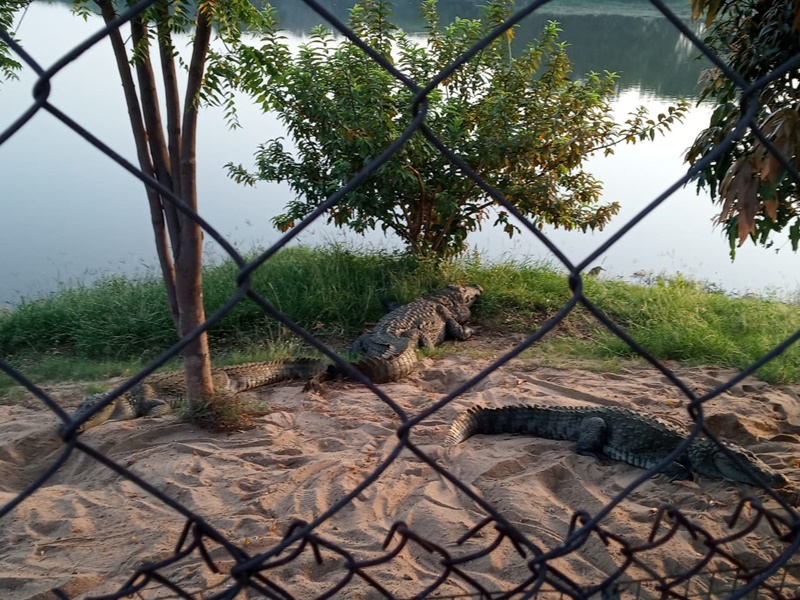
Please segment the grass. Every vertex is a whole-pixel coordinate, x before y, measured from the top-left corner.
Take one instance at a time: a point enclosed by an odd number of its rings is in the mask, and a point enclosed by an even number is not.
[[[472,312],[488,334],[501,335],[506,332],[531,332],[557,312],[570,297],[567,278],[549,265],[522,263],[485,264],[474,257],[440,267],[414,261],[405,255],[357,251],[335,246],[318,249],[295,247],[284,250],[253,272],[252,285],[269,303],[327,342],[341,347],[384,313],[386,301],[406,302],[450,281],[478,282],[486,289]],[[113,276],[86,287],[63,289],[47,298],[25,302],[14,311],[0,313],[0,346],[4,358],[35,381],[94,380],[132,373],[176,341],[160,281],[156,278],[127,279]],[[585,297],[656,357],[691,364],[710,364],[743,368],[800,329],[799,304],[761,298],[734,298],[696,282],[679,277],[655,279],[645,286],[600,278],[585,280]],[[246,298],[209,331],[216,365],[310,354],[308,349],[282,325],[265,314],[256,304]],[[611,369],[635,353],[579,305],[556,331],[528,352],[528,356],[552,364],[569,362]],[[208,315],[224,304],[235,290],[236,267],[230,262],[207,267],[203,292]],[[800,349],[793,347],[761,369],[758,376],[775,384],[800,382]],[[0,374],[0,396],[14,384],[9,377]]]
[[[269,406],[263,401],[255,400],[244,394],[228,394],[215,397],[196,405],[184,404],[178,411],[180,418],[185,421],[212,432],[233,432],[251,429],[254,425],[252,419],[269,413]]]

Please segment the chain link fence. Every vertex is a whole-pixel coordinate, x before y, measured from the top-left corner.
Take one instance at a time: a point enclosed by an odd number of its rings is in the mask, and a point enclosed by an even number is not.
[[[0,509],[0,524],[7,523],[20,504],[37,502],[36,495],[70,459],[80,455],[104,465],[131,485],[131,498],[143,492],[158,503],[158,510],[172,512],[185,522],[169,556],[155,562],[136,562],[135,556],[123,567],[130,576],[117,591],[101,598],[293,598],[310,597],[284,571],[292,563],[335,571],[334,584],[317,597],[558,598],[713,598],[800,598],[800,565],[792,561],[800,546],[800,516],[782,496],[766,488],[741,499],[730,514],[718,514],[722,533],[709,531],[679,507],[666,503],[650,514],[651,535],[636,541],[601,524],[605,517],[653,474],[644,471],[600,510],[590,512],[577,507],[559,542],[548,546],[454,475],[447,465],[412,439],[412,433],[423,420],[429,419],[557,327],[573,309],[581,305],[612,333],[622,339],[683,394],[695,423],[689,438],[706,432],[703,407],[788,348],[800,337],[800,330],[743,371],[700,397],[671,370],[652,356],[584,295],[581,273],[634,226],[691,179],[691,171],[659,195],[619,231],[578,264],[573,264],[535,225],[526,227],[569,270],[570,299],[555,315],[519,345],[418,413],[411,415],[371,383],[367,387],[395,413],[397,442],[369,473],[309,522],[281,514],[281,541],[254,554],[169,493],[133,472],[130,464],[109,457],[108,446],[88,444],[66,427],[59,456]],[[333,540],[322,527],[339,513],[352,509],[360,494],[381,480],[401,453],[412,454],[465,496],[484,517],[465,532],[454,531],[450,539],[439,539],[403,520],[396,521],[386,534],[384,548],[362,553],[356,539],[351,547]],[[196,337],[241,302],[252,301],[308,343],[332,355],[331,350],[277,310],[249,286],[249,275],[289,241],[287,236],[250,263],[244,261],[213,227],[183,206],[169,192],[47,101],[53,76],[107,34],[107,28],[87,40],[49,68],[44,68],[3,30],[0,36],[23,62],[39,75],[31,107],[0,135],[0,144],[12,144],[14,135],[39,111],[48,112],[201,224],[205,232],[219,242],[241,266],[230,301],[187,339]],[[423,107],[427,94],[496,37],[546,3],[538,0],[520,9],[489,36],[428,82],[404,82],[416,93],[415,113],[405,134],[295,229],[300,232],[346,195],[418,131],[519,221],[526,220],[501,196],[446,147],[426,125]],[[760,89],[770,81],[800,67],[800,55],[761,80],[751,83],[740,81],[743,115],[732,134],[693,171],[699,170],[754,123]],[[401,592],[404,574],[399,562],[392,585],[374,575],[376,566],[391,566],[402,553],[426,567],[429,576],[423,588],[409,586],[410,593]],[[563,558],[589,552],[598,545],[616,556],[615,571],[583,577],[565,565]],[[773,560],[762,564],[741,557],[734,549],[758,527],[772,537]],[[189,558],[202,561],[207,569],[221,576],[218,584],[198,591],[183,583],[175,570]],[[696,553],[666,574],[650,559],[677,538],[691,540]],[[27,389],[68,426],[71,418],[55,400],[0,356],[0,369]],[[504,587],[489,586],[478,574],[500,553],[516,555],[523,570],[509,571]],[[402,75],[317,2],[304,0],[309,7],[398,78]],[[661,1],[651,3],[700,51],[719,67],[726,67]],[[119,394],[180,352],[186,338],[113,393]],[[144,0],[123,13],[110,27],[119,27],[154,2]],[[778,157],[798,184],[800,177],[786,156]],[[51,596],[68,599],[68,593],[56,588]],[[776,149],[760,134],[764,146],[777,155]],[[76,573],[88,565],[75,565]]]

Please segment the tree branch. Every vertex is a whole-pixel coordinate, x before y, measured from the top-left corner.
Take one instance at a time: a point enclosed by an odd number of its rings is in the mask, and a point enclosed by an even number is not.
[[[149,48],[146,26],[139,15],[131,21],[131,30],[135,53],[139,57],[135,61],[135,67],[139,84],[143,114],[148,135],[148,141],[156,175],[160,182],[177,194],[175,189],[173,173],[163,132],[163,125],[160,114],[158,96]],[[173,255],[177,259],[181,252],[180,227],[177,211],[171,201],[162,198],[161,202],[169,232]]]
[[[174,175],[173,180],[173,189],[178,196],[182,196],[181,180],[178,175],[180,171],[181,139],[180,105],[179,92],[174,58],[175,52],[168,23],[169,17],[169,2],[159,3],[160,17],[157,21],[157,34],[161,68],[165,92],[165,101],[167,113],[167,122],[168,144],[171,171]]]
[[[423,217],[423,213],[425,209],[427,197],[424,182],[418,170],[411,165],[407,165],[407,169],[411,170],[417,179],[419,187],[419,208],[413,218],[411,214],[407,214],[406,220],[409,227],[409,234],[414,239],[418,239],[422,225]]]
[[[123,39],[118,29],[113,29],[108,34],[112,47],[121,80],[140,168],[145,175],[155,177],[154,169],[148,149],[147,138],[135,85],[129,66],[128,58]],[[175,283],[175,267],[167,249],[168,245],[165,223],[159,194],[149,186],[145,186],[150,212],[157,254],[163,277],[170,313],[177,328],[178,322],[178,307]],[[96,0],[105,22],[109,23],[117,17],[110,0]]]

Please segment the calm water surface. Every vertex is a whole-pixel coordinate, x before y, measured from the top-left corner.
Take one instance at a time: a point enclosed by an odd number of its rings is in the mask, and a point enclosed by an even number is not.
[[[141,183],[54,118],[42,111],[0,148],[0,257],[0,306],[17,304],[21,297],[34,297],[51,291],[64,283],[89,282],[101,274],[141,272],[156,264],[148,211]],[[777,252],[746,245],[731,264],[721,231],[711,223],[716,210],[707,197],[697,196],[693,188],[680,189],[600,259],[608,277],[631,278],[636,271],[681,273],[713,282],[728,291],[791,294],[800,289],[799,258],[786,247]],[[614,106],[620,116],[642,103],[659,113],[674,97],[695,95],[697,76],[705,65],[666,22],[638,9],[639,4],[616,2],[609,13],[588,15],[571,9],[586,4],[562,3],[549,9],[562,14],[537,15],[518,31],[517,41],[535,36],[546,19],[559,19],[578,73],[606,69],[620,72],[620,94]],[[243,251],[275,242],[279,236],[269,223],[292,195],[286,186],[263,184],[253,190],[230,182],[221,167],[228,161],[250,164],[258,143],[283,134],[280,124],[243,101],[239,104],[243,129],[232,131],[225,126],[221,111],[210,109],[201,112],[198,147],[200,209],[206,219]],[[694,108],[686,123],[655,143],[621,147],[613,157],[590,159],[590,168],[605,184],[605,198],[621,202],[622,211],[605,231],[590,235],[546,229],[547,234],[573,262],[581,260],[681,176],[687,170],[680,157],[709,117],[709,107]],[[102,42],[54,78],[50,100],[128,159],[135,160],[123,98],[108,42]],[[29,52],[46,67],[101,25],[98,19],[85,22],[71,15],[65,5],[32,4],[17,32]],[[469,237],[470,246],[492,259],[552,259],[548,252],[532,235],[524,233],[510,240],[501,232],[488,228]],[[19,80],[0,86],[0,130],[10,123],[31,104],[32,72],[27,68]],[[321,223],[300,237],[300,243],[312,244],[328,239],[385,247],[397,244],[378,233],[365,237],[347,235]],[[309,15],[285,3],[282,11],[291,41],[299,43],[311,22]],[[474,3],[456,0],[440,3],[446,16],[474,16]],[[398,18],[412,31],[420,25],[407,5],[399,3]],[[219,255],[212,242],[208,253]]]

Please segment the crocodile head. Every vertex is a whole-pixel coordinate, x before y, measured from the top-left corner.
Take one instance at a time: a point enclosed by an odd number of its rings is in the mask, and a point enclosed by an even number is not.
[[[76,428],[76,433],[80,433],[88,429],[96,426],[108,420],[111,416],[115,409],[115,403],[111,402],[98,412],[92,415],[91,417]],[[98,393],[86,397],[78,406],[73,413],[71,417],[74,422],[83,419],[85,415],[106,398],[106,394],[102,393]],[[65,425],[59,426],[59,433],[65,429]]]
[[[716,443],[709,439],[697,440],[703,442],[702,446],[696,445],[690,452],[690,459],[694,470],[703,475],[756,485],[749,473],[737,465]],[[724,446],[742,463],[747,464],[754,473],[758,475],[763,482],[774,488],[784,486],[787,482],[784,476],[770,467],[753,453],[741,447],[730,444]]]
[[[451,284],[446,288],[453,291],[457,297],[459,302],[467,306],[471,306],[483,291],[483,287],[479,285],[460,286],[462,285]]]
[[[428,299],[447,305],[453,311],[459,321],[463,323],[470,317],[470,308],[483,290],[482,286],[478,285],[463,286],[456,284],[451,284],[441,289]]]

